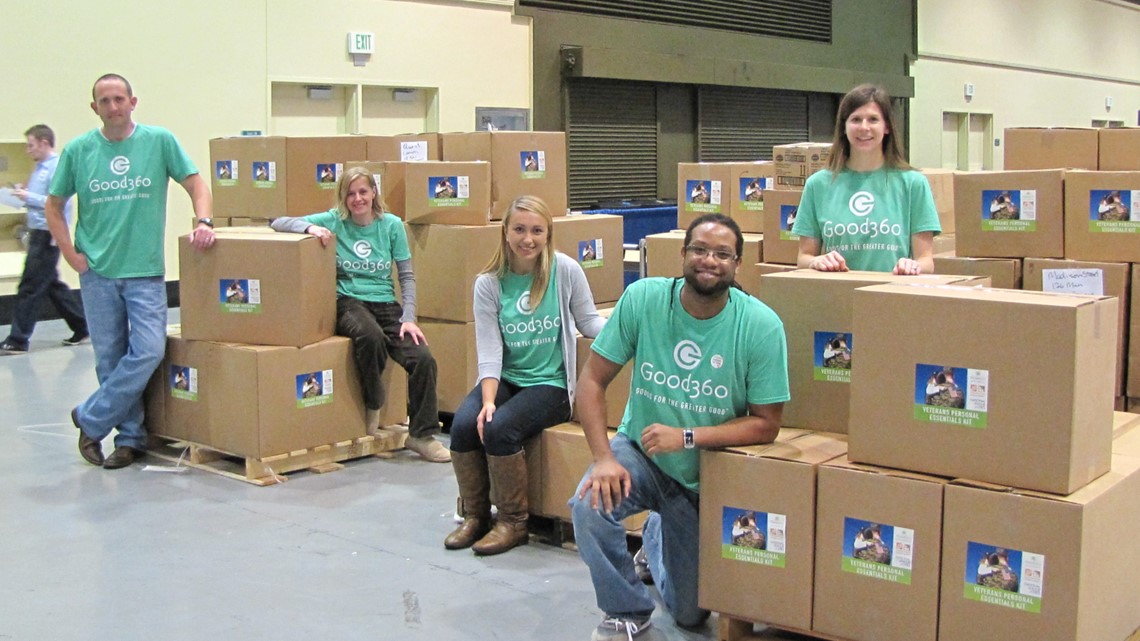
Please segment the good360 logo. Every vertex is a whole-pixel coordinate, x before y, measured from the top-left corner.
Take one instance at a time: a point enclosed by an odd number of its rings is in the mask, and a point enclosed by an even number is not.
[[[370,242],[363,240],[358,240],[352,246],[352,251],[360,260],[342,260],[338,259],[338,263],[343,269],[348,270],[371,272],[378,272],[390,274],[392,268],[391,261],[372,261],[368,259],[373,254],[373,247]]]
[[[371,243],[365,240],[360,240],[353,244],[352,249],[355,255],[362,259],[367,259],[371,254],[373,250]]]
[[[524,292],[519,298],[516,303],[516,310],[523,315],[531,315],[533,311],[530,306],[530,292]]]
[[[852,195],[848,203],[849,212],[857,218],[862,218],[862,222],[838,223],[828,221],[823,226],[823,237],[829,239],[847,236],[863,236],[868,239],[872,239],[880,235],[889,236],[902,236],[902,228],[900,224],[891,222],[884,218],[876,222],[869,218],[875,208],[875,196],[867,191],[859,191]]]
[[[655,386],[664,387],[670,390],[681,390],[691,399],[697,399],[701,397],[714,397],[718,399],[725,399],[730,395],[727,386],[717,384],[711,379],[702,379],[694,377],[692,371],[700,365],[703,359],[703,354],[699,345],[689,340],[683,340],[676,344],[672,351],[673,360],[677,367],[689,372],[684,376],[658,368],[650,361],[644,362],[640,368],[640,374],[643,380]],[[723,366],[723,358],[715,354],[710,360],[710,364],[717,369]]]
[[[96,192],[117,190],[132,191],[141,188],[150,187],[153,182],[145,176],[132,177],[100,181],[93,178],[89,183],[89,190],[94,193]],[[109,162],[109,169],[115,176],[124,176],[130,171],[131,165],[129,158],[122,156],[116,156]]]
[[[536,317],[513,323],[506,323],[503,327],[503,333],[508,335],[523,334],[528,333],[538,335],[561,328],[561,317],[548,315],[540,318]],[[528,290],[521,294],[515,304],[515,308],[522,316],[531,316],[534,312],[530,304],[530,294]]]

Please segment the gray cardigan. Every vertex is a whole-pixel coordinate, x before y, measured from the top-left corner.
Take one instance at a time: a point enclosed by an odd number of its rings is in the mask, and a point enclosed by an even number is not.
[[[560,252],[555,252],[555,286],[559,304],[561,321],[561,343],[567,380],[566,385],[571,404],[573,404],[577,377],[576,366],[576,330],[590,338],[595,338],[606,321],[597,312],[589,286],[581,266],[573,259]],[[503,341],[498,321],[501,308],[501,297],[499,281],[497,275],[484,273],[478,276],[474,285],[474,309],[478,366],[478,376],[477,385],[485,378],[499,379],[502,371]]]

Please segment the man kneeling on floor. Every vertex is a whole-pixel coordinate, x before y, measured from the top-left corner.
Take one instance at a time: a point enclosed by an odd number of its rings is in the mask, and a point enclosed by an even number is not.
[[[649,509],[643,537],[644,555],[662,599],[678,626],[702,626],[710,613],[697,605],[698,566],[699,448],[769,443],[778,435],[783,403],[789,399],[786,342],[782,321],[767,306],[733,285],[744,242],[736,222],[716,213],[697,218],[687,230],[682,256],[684,279],[649,278],[636,281],[626,290],[597,339],[578,384],[578,411],[594,460],[570,502],[577,546],[591,573],[598,605],[606,615],[592,635],[593,640],[632,639],[648,629],[655,603],[647,587],[639,580],[621,520]],[[624,364],[632,359],[634,371],[627,408],[617,436],[607,442],[604,392]]]

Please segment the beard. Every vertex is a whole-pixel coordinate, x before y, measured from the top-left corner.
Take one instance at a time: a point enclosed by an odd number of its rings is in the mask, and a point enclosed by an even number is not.
[[[702,296],[711,297],[719,296],[728,290],[731,286],[733,280],[730,276],[720,278],[713,283],[708,285],[704,284],[699,280],[697,271],[693,269],[685,269],[684,277],[687,285],[692,288],[694,292]]]

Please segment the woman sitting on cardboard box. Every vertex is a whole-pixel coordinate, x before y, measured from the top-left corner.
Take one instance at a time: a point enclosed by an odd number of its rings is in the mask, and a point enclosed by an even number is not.
[[[318,237],[326,247],[335,233],[337,269],[337,334],[352,339],[354,356],[363,389],[367,430],[374,435],[380,427],[381,408],[385,397],[381,377],[389,355],[408,372],[409,433],[405,446],[431,462],[446,462],[451,459],[447,448],[433,437],[439,429],[436,389],[437,364],[416,321],[416,291],[409,247],[403,223],[397,216],[386,212],[373,176],[359,167],[347,170],[337,185],[338,205],[329,211],[296,218],[282,217],[274,220],[270,227],[279,232],[305,233]],[[398,272],[402,305],[395,300],[392,272],[393,261]]]
[[[906,162],[901,143],[895,133],[898,129],[890,97],[882,88],[872,85],[860,85],[849,92],[840,102],[828,168],[807,177],[792,232],[800,236],[798,266],[822,271],[875,271],[906,275],[933,273],[933,238],[941,229],[928,179]]]
[[[513,202],[503,220],[500,246],[474,286],[474,308],[479,381],[455,412],[451,428],[452,463],[459,487],[458,513],[465,519],[444,541],[446,549],[472,548],[480,555],[498,554],[527,542],[528,493],[527,466],[521,444],[546,428],[570,419],[576,379],[576,331],[592,339],[603,326],[582,268],[574,259],[553,250],[553,221],[547,205],[538,198],[524,195]],[[491,529],[491,502],[498,507],[498,519]]]

